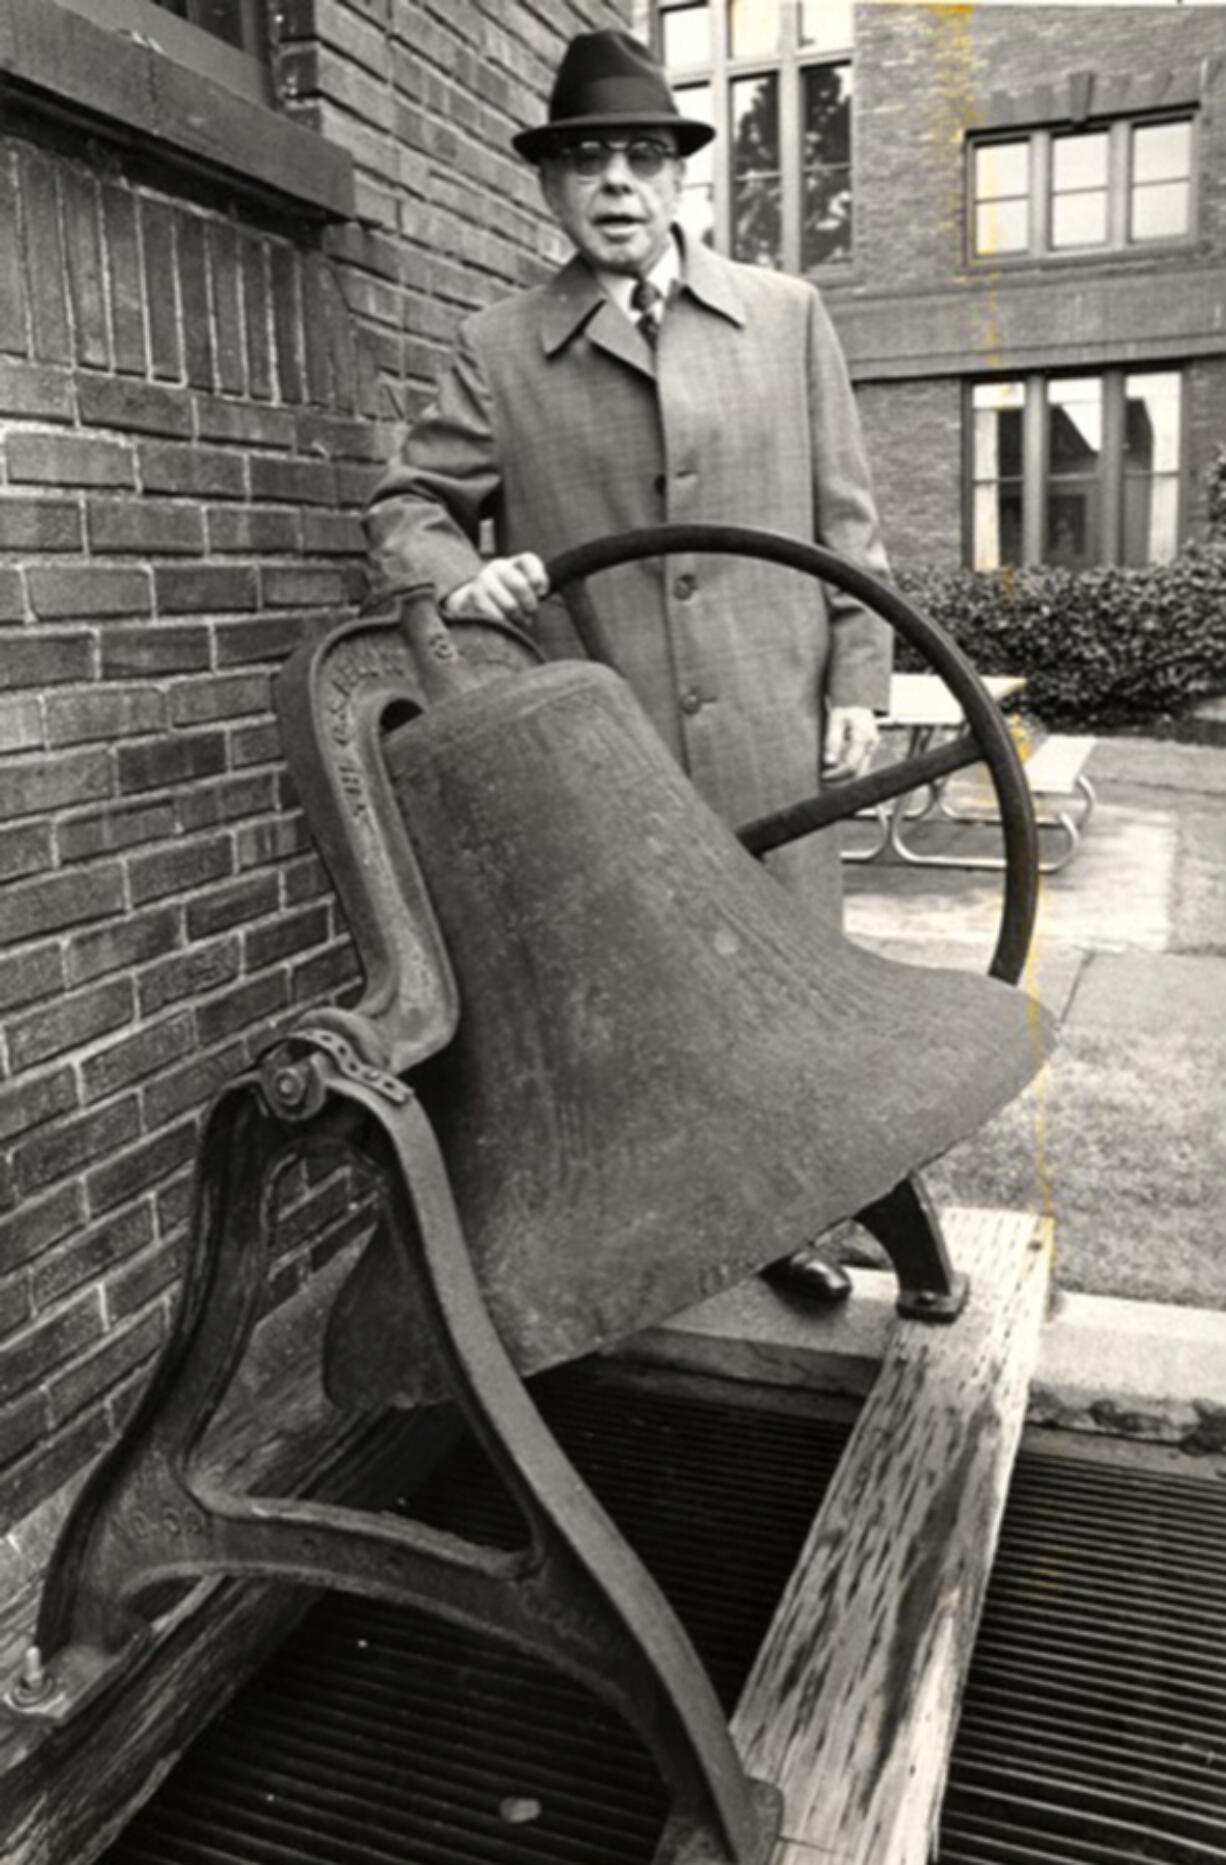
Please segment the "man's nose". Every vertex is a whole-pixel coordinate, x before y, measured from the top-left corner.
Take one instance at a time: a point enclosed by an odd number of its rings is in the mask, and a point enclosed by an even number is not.
[[[622,189],[632,187],[634,179],[626,151],[617,148],[610,155],[602,172],[602,185]]]

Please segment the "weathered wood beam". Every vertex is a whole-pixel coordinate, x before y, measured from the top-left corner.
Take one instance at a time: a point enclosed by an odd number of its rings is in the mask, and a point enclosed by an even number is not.
[[[947,1235],[954,1262],[971,1277],[971,1298],[961,1318],[950,1328],[896,1321],[879,1372],[735,1712],[732,1732],[749,1773],[778,1785],[786,1799],[780,1865],[926,1865],[933,1853],[950,1747],[1025,1413],[1028,1385],[1038,1352],[1049,1279],[1050,1227],[1026,1215],[966,1211],[947,1214]]]

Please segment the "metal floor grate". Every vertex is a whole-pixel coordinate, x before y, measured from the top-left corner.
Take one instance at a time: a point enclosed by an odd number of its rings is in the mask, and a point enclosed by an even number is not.
[[[371,1602],[331,1597],[314,1610],[288,1644],[202,1737],[105,1859],[112,1865],[647,1865],[664,1813],[663,1794],[637,1738],[574,1684],[489,1640]],[[1024,1451],[1017,1468],[954,1754],[942,1828],[941,1865],[1226,1865],[1226,1496],[1221,1485],[1164,1470],[1120,1468],[1113,1461]],[[589,1380],[572,1371],[541,1383],[537,1394],[560,1439],[673,1601],[731,1707],[850,1427],[793,1410]],[[514,1544],[517,1519],[474,1453],[459,1453],[414,1511],[477,1539]]]

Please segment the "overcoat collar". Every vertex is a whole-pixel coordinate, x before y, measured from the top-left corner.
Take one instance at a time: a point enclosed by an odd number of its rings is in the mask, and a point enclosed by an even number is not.
[[[654,373],[654,358],[638,331],[607,297],[589,264],[577,253],[547,282],[541,328],[543,348],[550,357],[562,349],[587,324],[591,342],[647,373]],[[747,318],[734,275],[727,264],[700,242],[682,238],[683,275],[680,290],[693,296],[700,304],[742,327]]]

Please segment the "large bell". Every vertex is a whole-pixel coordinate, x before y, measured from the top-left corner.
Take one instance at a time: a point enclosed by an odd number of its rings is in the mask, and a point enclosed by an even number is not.
[[[437,1127],[467,1241],[497,1330],[524,1373],[614,1342],[736,1282],[875,1200],[972,1132],[1017,1094],[1046,1058],[1050,1019],[1021,991],[975,973],[908,966],[873,955],[801,911],[694,792],[615,673],[592,664],[561,662],[448,699],[397,730],[387,742],[388,767],[459,982],[459,1033],[416,1082]],[[392,1252],[378,1240],[333,1313],[329,1383],[337,1396],[417,1401],[442,1395],[409,1295],[393,1288]]]

